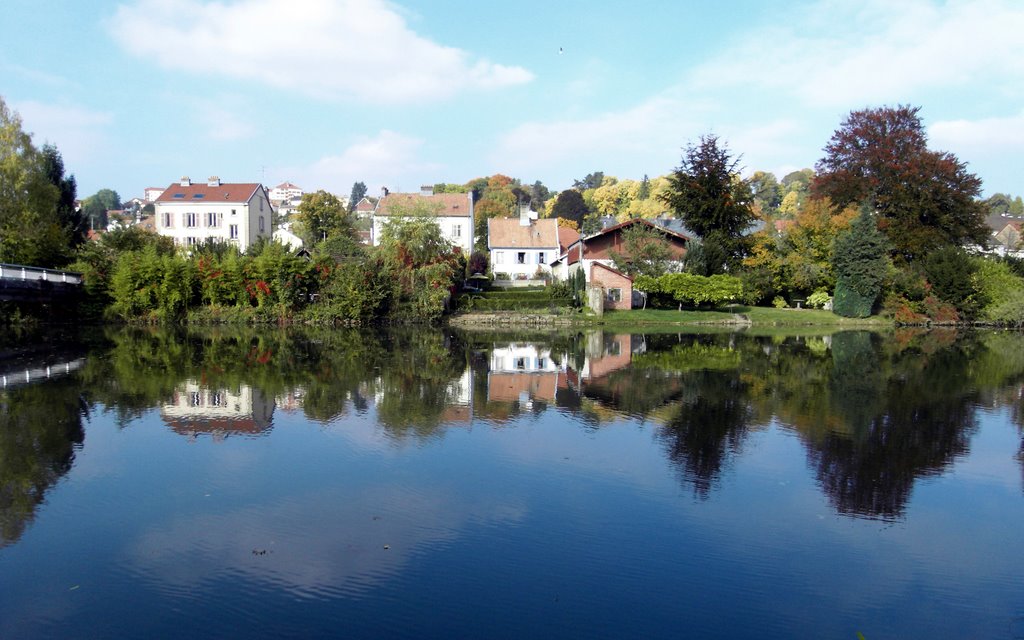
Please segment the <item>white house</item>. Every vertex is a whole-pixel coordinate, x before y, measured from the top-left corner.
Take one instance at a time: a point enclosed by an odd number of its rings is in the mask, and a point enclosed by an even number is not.
[[[164,191],[164,188],[158,187],[145,187],[143,200],[148,203],[152,203],[156,201]]]
[[[510,280],[531,279],[539,273],[551,274],[550,262],[560,256],[561,250],[558,221],[553,218],[538,220],[535,213],[525,207],[521,209],[519,218],[492,218],[488,220],[488,246],[492,271],[496,274],[506,274]]]
[[[293,183],[288,182],[284,182],[269,190],[270,200],[275,203],[293,199],[301,200],[304,193],[302,189]]]
[[[420,193],[390,193],[386,191],[377,203],[372,216],[372,243],[375,247],[380,244],[381,232],[386,221],[394,214],[420,208],[420,204],[436,215],[436,219],[442,234],[452,245],[459,248],[466,255],[472,252],[474,240],[474,218],[472,193],[458,194],[450,193],[434,194],[432,186],[422,186]]]
[[[202,243],[208,238],[233,243],[243,252],[260,238],[271,238],[272,209],[268,193],[264,186],[258,183],[223,183],[215,175],[205,183],[194,183],[187,177],[183,177],[179,182],[169,185],[155,202],[155,226],[158,233],[172,238],[177,245],[190,246]]]

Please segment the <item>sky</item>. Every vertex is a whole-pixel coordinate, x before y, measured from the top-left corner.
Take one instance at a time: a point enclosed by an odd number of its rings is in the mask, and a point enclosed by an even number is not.
[[[4,0],[5,32],[0,42],[0,97],[19,114],[37,144],[56,144],[83,197],[110,187],[126,200],[189,175],[195,181],[216,175],[226,182],[295,183],[306,191],[324,189],[347,197],[354,182],[364,181],[370,190],[415,191],[423,184],[460,183],[498,172],[560,191],[592,171],[629,179],[666,174],[679,166],[684,147],[709,134],[718,136],[746,169],[784,174],[817,163],[829,138],[852,110],[900,104],[919,106],[932,149],[952,152],[983,180],[984,193],[1024,194],[1024,6],[1022,0],[810,0],[803,2],[641,0],[634,2],[428,0],[395,2],[382,0]]]

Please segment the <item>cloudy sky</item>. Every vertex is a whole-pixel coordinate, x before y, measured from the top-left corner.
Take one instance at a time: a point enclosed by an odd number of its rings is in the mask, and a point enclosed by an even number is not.
[[[682,147],[709,132],[721,137],[747,168],[784,173],[814,164],[832,133],[851,109],[905,103],[920,106],[933,148],[952,151],[983,179],[985,192],[1024,193],[1024,7],[1020,0],[816,0],[800,2],[641,0],[631,4],[593,0],[490,2],[447,0],[388,2],[381,0],[94,0],[5,0],[5,35],[0,41],[0,96],[19,113],[38,144],[56,143],[83,196],[109,186],[126,199],[186,175],[198,180],[214,174],[229,182],[294,182],[309,192],[321,188],[347,195],[354,181],[365,181],[370,189],[415,190],[420,184],[465,181],[498,172],[560,190],[593,170],[627,179],[664,174],[679,164]]]

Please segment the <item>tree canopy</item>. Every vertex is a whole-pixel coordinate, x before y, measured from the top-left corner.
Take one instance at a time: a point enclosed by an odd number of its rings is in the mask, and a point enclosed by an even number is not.
[[[353,184],[349,199],[348,208],[349,213],[354,212],[357,205],[367,193],[367,188],[365,182],[360,181]]]
[[[818,173],[811,186],[814,196],[827,196],[839,207],[866,204],[879,215],[879,228],[886,234],[897,256],[908,262],[922,257],[930,251],[945,246],[961,246],[967,243],[984,244],[989,236],[984,224],[985,207],[976,200],[981,190],[981,180],[967,170],[966,165],[951,153],[929,150],[918,107],[900,106],[852,111],[825,147],[826,155],[816,165]]]
[[[299,235],[310,246],[335,236],[342,236],[349,237],[354,235],[352,217],[347,208],[336,196],[323,190],[305,196],[296,211]]]
[[[583,222],[585,217],[589,211],[581,193],[575,189],[567,189],[558,195],[551,210],[551,215],[556,218],[568,220],[576,223],[576,228],[582,228]]]
[[[63,194],[60,186],[50,178],[57,173],[57,167],[48,165],[55,157],[48,157],[35,148],[28,133],[22,129],[21,120],[17,113],[9,110],[0,97],[0,262],[10,262],[45,267],[62,266],[69,258],[71,230],[66,220],[62,219],[59,212]],[[62,167],[56,182],[64,180]]]
[[[744,234],[756,219],[751,206],[752,197],[749,183],[738,177],[739,159],[732,157],[724,144],[720,144],[717,135],[701,136],[699,143],[688,145],[682,158],[682,163],[669,177],[669,188],[659,197],[689,229],[700,236],[705,258],[702,268],[709,275],[735,269],[748,251],[750,242]]]

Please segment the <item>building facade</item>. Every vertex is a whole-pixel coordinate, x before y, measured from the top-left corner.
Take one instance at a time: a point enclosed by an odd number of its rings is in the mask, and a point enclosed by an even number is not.
[[[472,193],[452,193],[434,194],[432,186],[424,186],[419,193],[392,193],[385,191],[377,202],[372,215],[372,224],[371,239],[374,246],[379,246],[383,228],[386,222],[394,216],[420,211],[435,215],[443,237],[467,256],[472,252],[474,241],[474,213]]]
[[[177,245],[187,247],[203,243],[208,239],[231,243],[244,251],[261,238],[270,238],[272,234],[272,208],[267,190],[260,183],[223,183],[216,177],[211,177],[206,183],[194,183],[186,176],[167,187],[155,203],[155,227],[159,234],[172,238]]]

